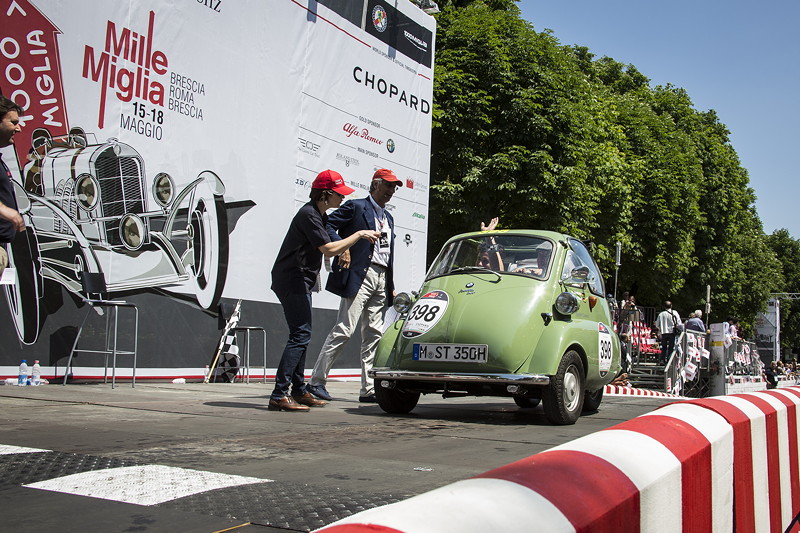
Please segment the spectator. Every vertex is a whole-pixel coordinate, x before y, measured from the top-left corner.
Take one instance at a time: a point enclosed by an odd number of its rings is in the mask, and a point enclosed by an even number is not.
[[[739,319],[735,317],[730,317],[727,322],[728,324],[728,328],[731,339],[740,339],[738,328],[739,328]]]
[[[658,316],[656,320],[656,325],[660,334],[659,341],[661,345],[661,351],[660,364],[665,365],[668,361],[674,348],[676,333],[676,327],[682,324],[679,314],[673,309],[671,301],[664,301],[664,310]]]
[[[777,387],[778,380],[777,371],[777,366],[775,360],[771,364],[766,366],[764,370],[764,378],[767,384],[767,389],[773,389]]]
[[[25,230],[25,224],[17,208],[16,198],[13,187],[11,171],[0,154],[0,276],[8,263],[8,257],[4,246],[13,241],[17,232]],[[20,120],[20,115],[23,111],[18,105],[0,94],[0,149],[13,145],[15,135],[21,131]]]
[[[686,330],[694,331],[702,333],[706,333],[706,327],[702,319],[702,310],[695,310],[690,316],[685,325]]]
[[[619,335],[620,340],[621,354],[620,360],[622,369],[621,372],[626,374],[630,372],[631,358],[629,352],[629,342],[630,342],[628,334],[623,333]]]

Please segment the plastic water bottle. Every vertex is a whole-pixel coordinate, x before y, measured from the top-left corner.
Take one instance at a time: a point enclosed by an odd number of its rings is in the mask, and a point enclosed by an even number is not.
[[[18,382],[18,386],[23,386],[27,385],[28,369],[27,365],[26,360],[22,360],[22,361],[19,367]]]
[[[31,373],[32,378],[31,385],[35,386],[39,386],[41,383],[41,366],[40,368],[39,360],[35,360],[35,362],[32,368]]]

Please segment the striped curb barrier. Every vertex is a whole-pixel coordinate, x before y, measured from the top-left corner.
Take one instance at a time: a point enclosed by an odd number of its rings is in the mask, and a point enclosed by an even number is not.
[[[635,532],[682,533],[800,531],[793,519],[800,511],[800,467],[798,459],[800,386],[781,389],[671,403],[652,412],[466,480],[460,481],[397,503],[364,511],[318,530],[327,533],[455,533],[496,531],[567,532],[587,531],[604,533]]]
[[[613,396],[640,396],[655,397],[683,399],[687,397],[669,393],[647,389],[642,389],[626,386],[606,385],[604,391],[604,395]]]

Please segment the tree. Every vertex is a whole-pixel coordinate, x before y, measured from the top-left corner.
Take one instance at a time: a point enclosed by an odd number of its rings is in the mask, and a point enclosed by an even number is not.
[[[647,78],[632,65],[625,65],[607,57],[597,59],[585,46],[563,47],[550,31],[536,32],[531,24],[522,20],[513,1],[440,1],[434,93],[429,249],[431,258],[450,235],[479,229],[479,223],[499,214],[502,228],[523,227],[561,231],[595,243],[595,255],[605,273],[613,270],[614,242],[622,241],[626,264],[620,271],[620,286],[633,288],[639,302],[654,306],[668,297],[679,307],[695,309],[705,303],[705,286],[712,285],[715,316],[739,315],[746,326],[781,281],[781,266],[767,241],[754,206],[755,196],[729,138],[729,133],[713,111],[696,111],[686,90],[671,85],[651,87]]]
[[[786,229],[779,229],[767,238],[767,243],[776,256],[782,267],[781,286],[774,292],[800,293],[800,241],[793,238]],[[800,350],[800,300],[782,300],[780,309],[781,317],[781,347],[786,348],[791,348],[795,351]]]

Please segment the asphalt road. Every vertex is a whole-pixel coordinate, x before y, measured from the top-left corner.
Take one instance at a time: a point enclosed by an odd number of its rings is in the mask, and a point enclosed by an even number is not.
[[[270,412],[265,407],[272,384],[180,384],[139,382],[135,388],[123,383],[114,390],[103,384],[49,385],[38,387],[0,386],[0,444],[8,447],[0,457],[0,499],[4,530],[45,532],[94,531],[219,531],[234,527],[236,531],[308,531],[365,508],[405,498],[490,470],[650,411],[671,400],[645,397],[606,397],[597,413],[582,417],[574,426],[550,426],[541,409],[519,409],[511,399],[487,398],[442,399],[438,396],[423,396],[414,412],[405,416],[388,416],[375,404],[358,404],[358,383],[330,382],[328,388],[337,400],[307,413]],[[219,489],[146,506],[32,488],[26,485],[87,471],[115,472],[107,469],[132,465],[159,465],[256,478],[263,482]],[[159,490],[170,482],[163,473],[126,483],[151,484]],[[13,446],[47,450],[34,453],[17,453]],[[76,484],[96,485],[100,482],[78,480]],[[170,477],[184,479],[179,470]]]

